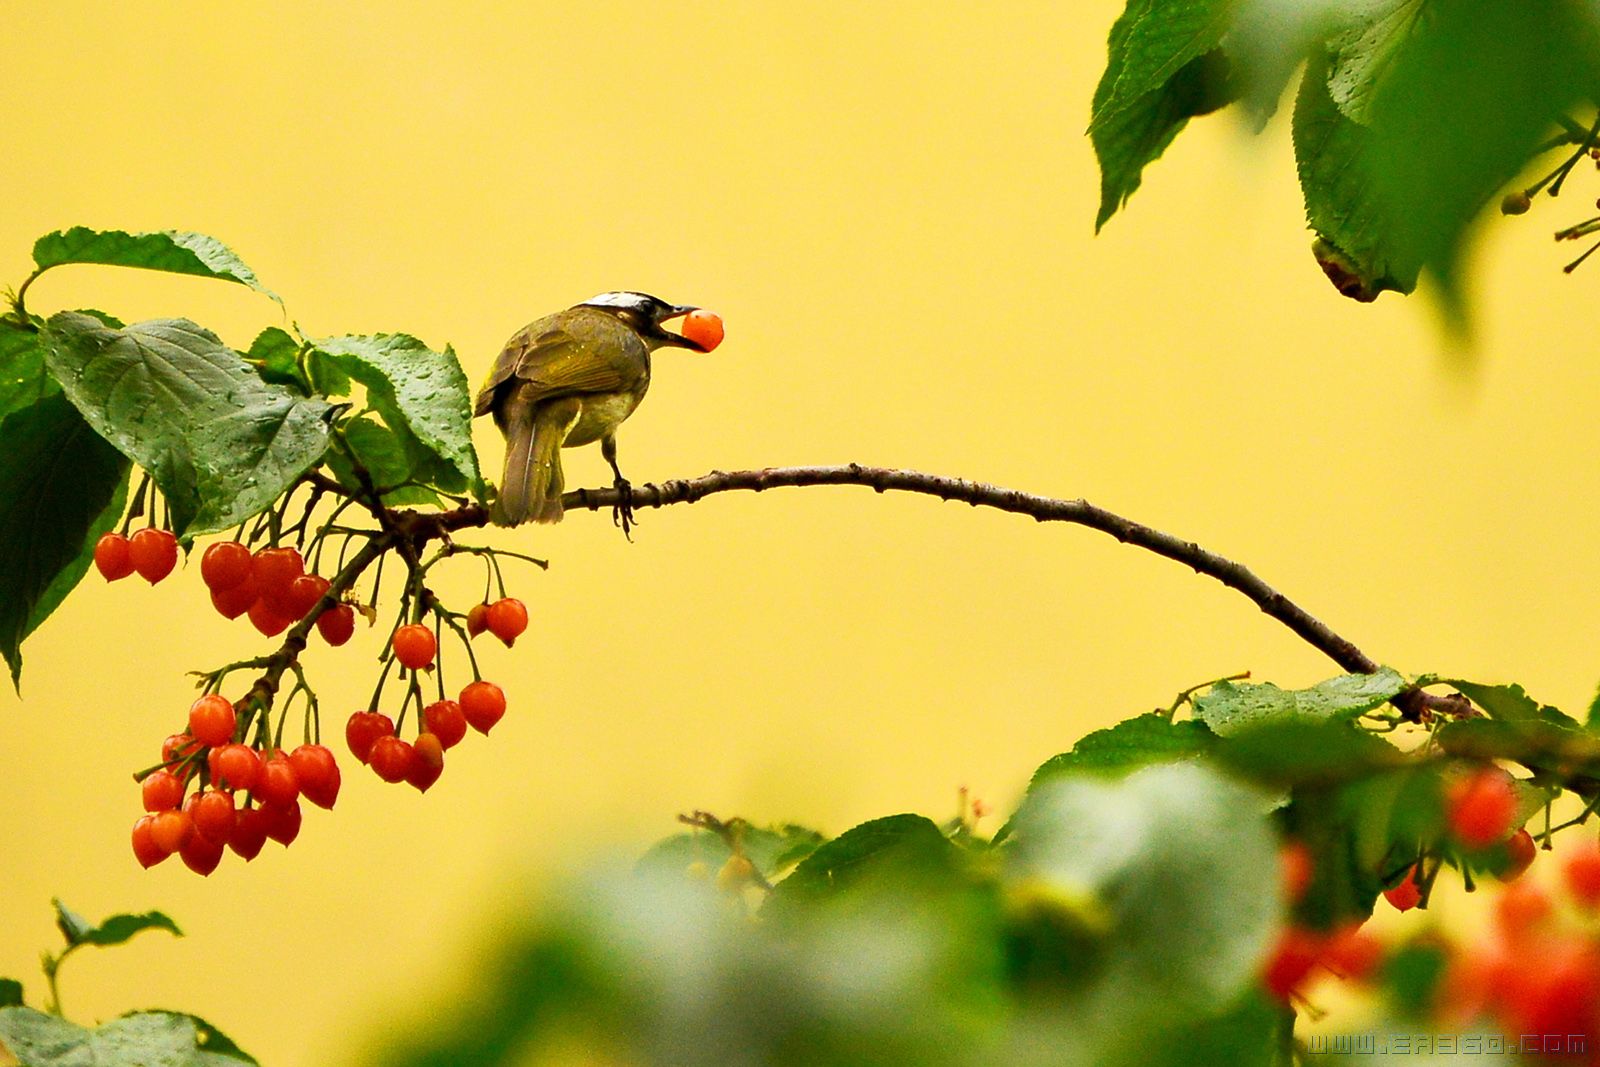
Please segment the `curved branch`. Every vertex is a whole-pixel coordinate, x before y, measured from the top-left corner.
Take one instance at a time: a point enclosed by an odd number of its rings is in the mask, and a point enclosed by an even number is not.
[[[860,485],[880,493],[891,490],[923,494],[1024,515],[1041,522],[1054,521],[1084,525],[1183,564],[1239,592],[1350,673],[1375,673],[1381,666],[1352,643],[1266,583],[1249,568],[1185,540],[1144,525],[1078,499],[1065,501],[976,482],[913,471],[853,465],[790,467],[730,472],[714,471],[701,477],[633,487],[632,502],[635,509],[693,502],[716,493],[820,485]],[[1409,719],[1423,720],[1431,709],[1459,711],[1459,705],[1413,688],[1394,700]],[[580,489],[563,495],[563,508],[597,510],[616,506],[620,499],[617,489]]]

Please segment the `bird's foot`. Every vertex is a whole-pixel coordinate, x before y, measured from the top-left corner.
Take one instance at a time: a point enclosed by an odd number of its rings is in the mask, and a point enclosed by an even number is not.
[[[613,509],[613,524],[620,527],[626,539],[631,542],[631,529],[637,524],[632,503],[632,486],[626,479],[618,476],[612,485],[619,495],[619,500]]]

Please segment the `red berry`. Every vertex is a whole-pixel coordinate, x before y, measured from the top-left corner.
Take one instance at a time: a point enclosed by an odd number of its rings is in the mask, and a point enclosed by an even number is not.
[[[515,598],[504,598],[489,606],[487,613],[487,628],[509,648],[513,645],[516,638],[526,630],[528,623],[528,612],[523,602]]]
[[[282,755],[276,755],[263,762],[261,776],[252,793],[266,807],[285,807],[294,802],[300,794],[298,777],[290,761]]]
[[[141,785],[143,805],[146,812],[155,812],[176,809],[182,801],[185,788],[183,779],[165,770],[158,770],[145,777]]]
[[[725,336],[723,320],[715,313],[701,308],[689,313],[684,317],[680,330],[682,336],[697,343],[708,352],[719,346]]]
[[[1600,846],[1593,841],[1585,841],[1567,858],[1563,868],[1563,876],[1569,893],[1577,904],[1586,910],[1593,910],[1600,906]]]
[[[190,814],[176,810],[165,810],[155,814],[150,828],[155,844],[168,854],[178,851],[193,834],[193,824]]]
[[[313,574],[306,574],[295,579],[290,585],[288,595],[292,616],[296,619],[301,619],[307,616],[331,586],[329,579]]]
[[[395,783],[404,780],[410,772],[415,754],[412,745],[393,736],[385,736],[377,739],[371,750],[370,764],[379,777],[386,782]]]
[[[1416,907],[1421,902],[1421,892],[1415,881],[1416,867],[1409,868],[1404,879],[1394,887],[1384,890],[1383,894],[1387,901],[1399,911],[1404,912]]]
[[[188,717],[189,733],[205,746],[217,746],[225,744],[232,740],[237,723],[235,710],[232,704],[218,694],[207,694],[196,700],[191,706]]]
[[[191,812],[197,835],[217,844],[218,848],[227,842],[232,833],[236,819],[236,812],[233,794],[213,789],[199,794]]]
[[[94,550],[94,561],[98,570],[107,581],[117,581],[133,573],[134,567],[130,554],[130,541],[120,533],[109,532],[99,537]]]
[[[1287,901],[1291,904],[1299,902],[1309,886],[1313,876],[1313,859],[1310,849],[1304,842],[1292,839],[1285,842],[1279,853],[1280,869],[1280,878]]]
[[[406,775],[406,781],[424,794],[441,776],[444,766],[444,752],[440,739],[432,733],[422,732],[412,745],[413,751],[410,767]]]
[[[349,604],[337,604],[323,612],[316,620],[317,629],[329,646],[338,647],[347,642],[353,636],[355,621],[355,612]]]
[[[506,700],[503,690],[494,683],[480,680],[467,685],[460,694],[459,703],[467,723],[480,732],[487,734],[503,715],[506,709]]]
[[[346,733],[347,744],[353,754],[361,763],[368,763],[375,742],[384,737],[392,737],[394,733],[394,725],[388,716],[374,712],[357,712],[352,715],[347,724]]]
[[[274,608],[278,615],[293,616],[290,588],[293,582],[305,573],[303,559],[296,549],[288,547],[273,548],[265,548],[257,552],[253,561],[253,574],[259,586],[261,598]]]
[[[460,704],[454,701],[444,700],[427,706],[423,711],[423,722],[425,730],[436,736],[443,749],[452,748],[463,739],[467,726]]]
[[[1483,768],[1451,785],[1447,799],[1447,819],[1456,838],[1469,848],[1483,848],[1503,840],[1511,829],[1511,823],[1516,814],[1517,800],[1509,775],[1500,768],[1491,766]]]
[[[136,858],[143,868],[147,869],[165,859],[171,853],[163,849],[156,841],[153,834],[154,815],[147,814],[140,817],[133,826],[131,837],[132,847]]]
[[[282,612],[262,594],[249,608],[248,615],[251,622],[264,637],[274,637],[281,633],[293,623],[293,618]]]
[[[1503,882],[1512,882],[1519,878],[1533,862],[1537,853],[1537,847],[1530,833],[1524,828],[1518,828],[1505,843],[1506,865],[1498,872],[1497,877]]]
[[[1528,881],[1519,881],[1506,887],[1499,895],[1495,903],[1495,916],[1505,941],[1512,943],[1520,942],[1553,912],[1554,904],[1543,891]]]
[[[1507,977],[1502,1016],[1511,1032],[1530,1035],[1588,1035],[1594,1033],[1596,1005],[1600,1000],[1600,952],[1584,939],[1573,938],[1571,942],[1552,942],[1542,946],[1536,961],[1524,961],[1523,966],[1511,969]],[[1584,1037],[1575,1036],[1566,1038],[1571,1045],[1549,1051],[1579,1052]]]
[[[163,742],[162,749],[162,762],[170,764],[193,753],[198,746],[193,737],[186,732],[169,735]]]
[[[1309,975],[1323,948],[1322,936],[1314,931],[1292,925],[1281,932],[1277,943],[1265,962],[1261,976],[1263,984],[1269,993],[1281,1000],[1288,1000]]]
[[[489,604],[481,603],[471,607],[467,613],[466,626],[469,637],[477,637],[488,629],[488,618]]]
[[[260,852],[267,837],[268,819],[260,807],[240,809],[237,813],[236,821],[227,845],[247,862],[254,859]]]
[[[210,595],[211,602],[218,613],[231,620],[239,617],[249,611],[259,598],[259,588],[253,577],[249,576],[240,584],[224,590],[213,590]]]
[[[287,757],[296,774],[301,794],[312,803],[325,809],[333,808],[340,788],[341,778],[337,762],[329,749],[319,744],[302,744]]]
[[[197,831],[180,849],[181,859],[190,870],[202,876],[209,876],[219,865],[226,841],[209,839]]]
[[[266,836],[286,847],[296,839],[301,828],[302,816],[300,805],[297,800],[283,806],[265,806],[259,809],[263,814]]]
[[[256,750],[244,744],[232,743],[212,750],[210,761],[210,773],[213,786],[230,790],[254,790],[261,780],[262,762]]]
[[[169,531],[155,528],[146,528],[135,533],[129,541],[129,555],[135,570],[151,584],[156,584],[169,575],[176,565],[178,554],[176,537]]]
[[[437,650],[437,643],[433,632],[424,625],[414,623],[398,627],[391,639],[391,647],[396,658],[404,667],[414,670],[420,670],[432,663]]]
[[[1383,945],[1375,936],[1362,928],[1362,924],[1358,919],[1328,935],[1319,961],[1339,977],[1359,982],[1371,977],[1377,970],[1383,958]]]
[[[201,579],[213,594],[238,587],[252,576],[252,558],[249,549],[237,541],[212,543],[203,553],[201,561]]]

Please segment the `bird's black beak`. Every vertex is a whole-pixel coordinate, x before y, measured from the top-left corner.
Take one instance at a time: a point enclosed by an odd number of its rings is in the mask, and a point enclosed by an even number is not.
[[[701,309],[691,305],[672,306],[670,313],[662,317],[657,326],[664,344],[687,348],[691,350],[703,353],[709,351],[704,346],[688,338],[662,328],[660,324]]]

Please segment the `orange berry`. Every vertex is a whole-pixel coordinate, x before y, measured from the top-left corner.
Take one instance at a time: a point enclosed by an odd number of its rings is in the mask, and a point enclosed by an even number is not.
[[[724,338],[724,325],[722,319],[716,313],[702,309],[688,313],[683,319],[680,332],[686,338],[701,346],[703,350],[709,352],[718,347]]]

